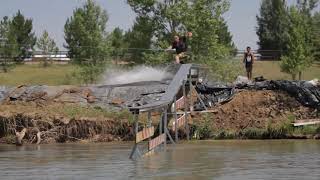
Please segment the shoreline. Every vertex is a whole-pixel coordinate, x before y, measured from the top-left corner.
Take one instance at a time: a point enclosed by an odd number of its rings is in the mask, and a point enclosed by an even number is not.
[[[40,137],[40,144],[79,142],[83,141],[87,143],[104,142],[129,141],[134,139],[134,121],[132,115],[129,111],[114,111],[105,109],[91,105],[84,105],[73,103],[63,103],[59,101],[49,100],[45,101],[39,100],[37,101],[6,101],[0,105],[0,143],[12,144],[16,142],[16,133],[20,134],[24,128],[26,132],[22,138],[24,144],[36,144],[38,140],[38,133]],[[319,118],[319,113],[317,109],[306,107],[302,105],[294,98],[281,91],[259,90],[261,91],[249,90],[243,90],[238,92],[230,102],[212,108],[212,113],[202,114],[190,114],[189,120],[190,130],[190,136],[196,140],[221,140],[232,139],[236,140],[251,139],[267,140],[270,139],[320,139],[320,125],[300,127],[293,127],[292,123],[297,120],[306,119]],[[160,113],[156,113],[152,114],[153,124],[156,130],[155,135],[159,134],[157,129],[160,117]],[[141,131],[143,127],[147,122],[147,115],[143,114],[139,122],[139,128]],[[179,139],[184,139],[186,135],[183,129],[179,129]],[[173,120],[167,124],[171,130]],[[255,107],[254,111],[251,107]]]

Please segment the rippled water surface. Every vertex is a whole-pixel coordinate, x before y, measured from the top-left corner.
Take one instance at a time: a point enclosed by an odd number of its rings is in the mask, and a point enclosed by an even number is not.
[[[284,141],[207,141],[184,143],[175,146],[169,145],[166,152],[159,152],[152,156],[133,161],[128,158],[133,143],[102,144],[62,144],[18,147],[5,145],[0,145],[0,179],[182,179],[220,179],[224,180],[235,179],[239,180],[256,179],[277,179],[294,180],[309,179],[320,180],[320,141],[293,141],[288,140]]]

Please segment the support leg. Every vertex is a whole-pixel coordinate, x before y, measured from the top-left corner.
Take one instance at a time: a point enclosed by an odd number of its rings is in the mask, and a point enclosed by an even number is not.
[[[138,113],[135,112],[134,114],[135,128],[135,137],[137,135],[138,131]],[[130,159],[133,159],[134,154],[138,151],[138,147],[136,141],[130,155]]]
[[[166,108],[168,107],[164,108],[164,133],[165,137],[164,142],[164,147],[166,151],[167,145],[167,132],[166,134],[167,128],[167,114],[168,108]]]
[[[176,104],[177,106],[176,101],[177,100],[175,95],[174,102],[174,111],[175,125],[174,124],[175,130],[175,142],[178,142],[178,130],[177,115],[177,108]]]

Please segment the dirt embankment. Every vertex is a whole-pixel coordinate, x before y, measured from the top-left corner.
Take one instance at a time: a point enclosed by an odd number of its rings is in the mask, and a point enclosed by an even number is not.
[[[194,124],[202,126],[202,130],[205,123],[206,129],[205,136],[214,136],[220,136],[216,134],[221,132],[226,133],[232,133],[232,138],[239,138],[248,131],[252,132],[253,128],[254,131],[259,130],[259,132],[254,132],[252,136],[259,138],[273,138],[270,134],[276,132],[266,132],[269,131],[275,131],[268,129],[268,125],[279,129],[281,135],[275,135],[279,138],[293,137],[297,136],[291,133],[299,133],[297,137],[301,135],[301,131],[294,131],[295,129],[289,124],[295,120],[320,118],[319,112],[315,109],[303,106],[294,98],[290,96],[285,92],[264,90],[257,91],[245,90],[240,90],[230,102],[224,104],[214,108],[214,113],[207,115],[194,116]],[[290,132],[284,128],[290,127]],[[319,131],[320,135],[320,128],[314,132]],[[247,136],[242,137],[247,139]],[[289,125],[286,127],[283,125]],[[286,135],[290,133],[290,135]]]
[[[217,112],[212,116],[212,122],[215,129],[228,129],[232,130],[250,128],[265,128],[268,122],[274,123],[278,123],[282,121],[305,119],[312,119],[317,117],[317,111],[314,109],[302,106],[295,98],[288,96],[285,92],[265,91],[245,91],[241,91],[235,95],[234,99],[227,103],[216,108]]]
[[[66,142],[79,141],[102,142],[116,141],[127,140],[131,140],[133,136],[132,128],[128,121],[115,120],[102,118],[88,118],[84,117],[78,118],[68,118],[64,116],[44,116],[39,114],[27,113],[0,113],[0,142],[5,143],[15,143],[15,134],[26,128],[26,134],[23,139],[24,143],[36,143],[37,139],[36,135],[40,131],[41,143],[47,143]]]

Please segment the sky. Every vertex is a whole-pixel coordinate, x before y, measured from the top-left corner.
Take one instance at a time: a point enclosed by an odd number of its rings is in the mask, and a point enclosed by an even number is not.
[[[64,25],[68,17],[72,16],[73,9],[82,5],[85,0],[0,0],[0,19],[4,16],[13,16],[19,9],[27,17],[33,19],[34,27],[37,36],[41,35],[44,30],[48,31],[51,37],[55,39],[59,47],[62,48],[64,43]],[[231,0],[231,6],[229,11],[224,16],[229,26],[229,29],[233,36],[233,39],[238,49],[245,49],[246,46],[250,46],[254,49],[258,49],[257,42],[258,38],[255,31],[257,25],[256,20],[256,15],[258,14],[261,0]],[[112,31],[115,27],[119,27],[125,30],[129,29],[133,24],[136,15],[126,3],[126,0],[96,0],[101,6],[107,10],[109,16],[109,20],[107,26],[107,31]],[[296,0],[286,0],[290,3],[294,2]]]

